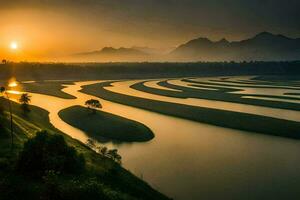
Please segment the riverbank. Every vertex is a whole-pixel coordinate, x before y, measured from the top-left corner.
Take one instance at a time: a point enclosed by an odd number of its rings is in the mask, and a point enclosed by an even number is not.
[[[6,107],[8,102],[2,98],[0,98],[0,103],[5,107],[5,116],[1,124],[4,126],[1,132],[1,138],[0,155],[0,172],[1,176],[0,181],[1,184],[5,183],[6,179],[11,173],[15,178],[15,174],[13,170],[14,163],[17,158],[18,154],[23,148],[23,143],[28,140],[28,138],[34,137],[36,132],[41,130],[45,130],[51,134],[59,134],[63,136],[69,146],[74,147],[78,153],[83,155],[86,161],[87,172],[84,176],[89,177],[93,177],[98,184],[102,184],[112,192],[119,199],[169,199],[153,189],[146,183],[136,177],[116,163],[111,160],[96,153],[85,145],[78,141],[68,136],[56,129],[49,123],[48,112],[39,108],[34,106],[30,106],[31,112],[24,116],[18,104],[12,102],[14,123],[14,150],[12,155],[10,152],[10,145],[9,124]],[[11,189],[14,190],[24,191],[26,188],[26,184],[17,184]],[[26,178],[28,184],[34,183],[39,185],[44,183],[34,181]],[[6,192],[0,190],[3,195]],[[20,178],[24,181],[26,180],[21,177],[17,177]]]

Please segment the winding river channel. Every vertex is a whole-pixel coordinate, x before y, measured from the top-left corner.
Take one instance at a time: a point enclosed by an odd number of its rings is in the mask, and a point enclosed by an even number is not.
[[[102,81],[88,81],[86,82],[77,82],[73,85],[66,85],[63,91],[78,98],[76,99],[65,99],[41,94],[31,93],[32,99],[31,104],[48,110],[51,123],[61,131],[83,142],[89,139],[85,133],[67,124],[59,118],[58,112],[63,109],[75,105],[84,105],[85,101],[92,98],[100,100],[104,111],[141,122],[150,128],[155,133],[155,138],[149,142],[139,143],[127,143],[115,144],[111,142],[104,144],[111,148],[117,148],[122,156],[123,166],[149,183],[156,189],[175,199],[183,200],[222,199],[299,199],[300,195],[300,141],[289,139],[258,134],[214,126],[195,122],[156,113],[116,103],[105,100],[79,92],[82,86],[97,83]],[[299,112],[289,111],[287,115],[282,115],[282,110],[276,109],[249,107],[241,107],[223,102],[216,103],[197,99],[179,99],[166,97],[148,96],[148,98],[168,98],[162,100],[193,105],[198,104],[204,106],[210,102],[212,106],[232,110],[232,108],[259,114],[286,118],[296,121],[300,121]],[[117,82],[107,89],[115,92],[138,96],[145,95],[141,92],[133,91],[129,87],[134,81]],[[156,84],[147,83],[150,87]]]

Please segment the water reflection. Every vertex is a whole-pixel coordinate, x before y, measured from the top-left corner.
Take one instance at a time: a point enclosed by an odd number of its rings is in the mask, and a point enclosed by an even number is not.
[[[81,86],[99,82],[91,81],[89,82],[79,82],[62,90],[67,93],[79,98],[76,99],[64,99],[38,94],[32,94],[32,104],[39,106],[49,111],[51,123],[56,127],[68,134],[82,141],[86,140],[86,136],[83,132],[64,123],[57,114],[60,109],[74,105],[83,105],[86,100],[91,98],[100,99],[104,111],[141,122],[151,128],[155,134],[155,139],[145,143],[136,143],[117,145],[109,142],[110,147],[118,147],[123,159],[124,166],[137,175],[142,177],[154,187],[176,199],[182,200],[215,199],[290,199],[300,196],[299,188],[300,182],[300,141],[276,137],[268,136],[225,128],[217,127],[159,114],[111,102],[78,92]],[[130,82],[125,83],[116,83],[110,90],[121,93],[131,94],[137,96],[142,94],[127,89]]]
[[[106,87],[107,90],[118,93],[144,98],[164,101],[166,102],[182,104],[217,109],[231,111],[247,113],[283,119],[300,122],[300,111],[287,110],[285,109],[271,108],[260,106],[251,105],[221,101],[201,99],[189,98],[185,99],[163,96],[148,93],[130,88],[130,86],[141,81],[139,80],[134,80],[132,81],[126,81],[118,82],[111,84],[115,87]]]

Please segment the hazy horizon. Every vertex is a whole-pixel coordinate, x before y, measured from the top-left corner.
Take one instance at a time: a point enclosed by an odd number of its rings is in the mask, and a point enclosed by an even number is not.
[[[171,49],[192,39],[200,37],[206,37],[214,41],[224,38],[230,41],[236,41],[252,37],[259,32],[268,31],[277,34],[282,34],[294,38],[300,37],[299,19],[300,15],[296,9],[300,7],[300,2],[293,0],[286,3],[279,1],[261,1],[229,0],[221,2],[204,0],[200,2],[193,0],[182,2],[171,0],[160,1],[156,0],[139,1],[135,0],[122,1],[118,0],[114,1],[103,0],[99,1],[92,0],[84,1],[79,0],[73,1],[66,0],[62,1],[42,1],[32,0],[24,2],[19,0],[13,1],[1,1],[0,15],[1,28],[0,35],[0,53],[2,57],[15,61],[51,61],[61,57],[81,52],[97,50],[107,47],[130,47],[135,46],[155,48],[165,50]],[[18,43],[18,49],[13,51],[8,46],[14,41]]]

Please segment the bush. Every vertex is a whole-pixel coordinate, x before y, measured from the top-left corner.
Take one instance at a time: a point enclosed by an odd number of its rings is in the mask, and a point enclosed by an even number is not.
[[[94,199],[109,200],[108,196],[104,194],[103,187],[104,187],[99,181],[94,178],[88,178],[85,180],[72,180],[65,184],[61,186],[61,194],[65,200],[73,200],[90,199]]]
[[[59,135],[53,135],[49,134],[45,131],[37,132],[37,136],[27,141],[24,145],[23,151],[20,154],[17,165],[17,170],[21,172],[26,175],[35,175],[42,176],[48,171],[55,171],[55,172],[71,174],[74,173],[79,173],[83,171],[85,166],[85,161],[82,155],[78,155],[76,151],[73,147],[69,147],[64,140],[63,136]]]

